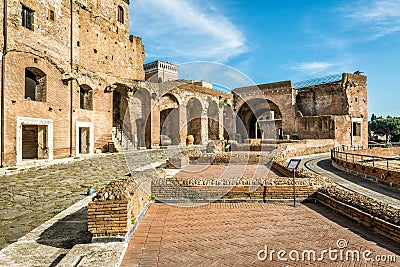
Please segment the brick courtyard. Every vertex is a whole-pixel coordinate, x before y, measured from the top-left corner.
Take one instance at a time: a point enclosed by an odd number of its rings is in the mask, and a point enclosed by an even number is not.
[[[152,204],[140,224],[129,244],[122,266],[296,266],[399,266],[400,248],[397,244],[385,238],[378,236],[344,217],[334,213],[321,205],[315,204],[300,205],[296,208],[283,204],[255,203],[215,203],[202,206],[187,208],[162,204]],[[380,255],[397,255],[397,263],[362,262],[340,261],[332,262],[327,255],[320,261],[277,261],[277,254],[273,255],[273,264],[268,259],[262,263],[257,257],[258,252],[268,246],[269,251],[283,249],[288,253],[292,250],[300,251],[300,257],[303,250],[315,250],[318,258],[324,249],[337,249],[337,243],[338,239],[346,239],[348,246],[342,251],[358,249],[361,253],[369,249],[372,253],[370,258]]]

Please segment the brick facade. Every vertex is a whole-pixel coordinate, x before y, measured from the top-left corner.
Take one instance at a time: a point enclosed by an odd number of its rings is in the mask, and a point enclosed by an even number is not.
[[[366,76],[355,74],[343,73],[338,81],[317,84],[299,88],[294,88],[290,81],[279,82],[235,89],[234,94],[236,104],[235,106],[239,116],[242,120],[247,131],[249,131],[249,125],[250,119],[253,114],[260,117],[257,113],[261,113],[263,109],[270,110],[275,113],[274,125],[277,131],[276,138],[284,138],[278,135],[281,129],[284,135],[288,135],[294,138],[307,139],[334,139],[337,144],[366,144],[368,141],[368,121]],[[265,104],[248,104],[257,99]],[[251,109],[243,111],[246,106],[246,102],[250,108]],[[243,131],[241,134],[249,134]]]
[[[153,148],[161,146],[160,134],[174,145],[185,145],[187,136],[193,135],[195,144],[206,144],[210,141],[235,140],[247,143],[251,139],[282,139],[288,137],[306,139],[334,139],[337,144],[355,144],[367,142],[367,100],[366,77],[361,75],[343,74],[340,81],[295,89],[290,81],[264,84],[257,87],[239,88],[228,94],[197,85],[175,82],[157,83],[145,82],[144,60],[145,54],[141,38],[129,35],[129,1],[118,0],[101,2],[85,1],[68,2],[25,0],[21,2],[7,1],[7,47],[2,47],[5,53],[2,57],[4,84],[4,146],[3,166],[19,164],[24,159],[53,159],[107,150],[109,141],[119,142],[127,148]],[[42,129],[34,135],[32,144],[27,143],[26,126],[39,127],[38,120]],[[168,69],[177,66],[157,61],[164,68]]]
[[[7,1],[7,47],[2,59],[4,63],[4,118],[4,165],[14,165],[20,161],[22,151],[17,144],[22,137],[22,148],[26,145],[22,130],[17,128],[17,118],[24,118],[24,121],[47,120],[51,122],[53,129],[53,143],[49,144],[49,132],[43,139],[32,144],[32,156],[27,158],[35,159],[34,147],[45,152],[52,146],[52,154],[46,159],[66,157],[88,152],[77,147],[83,136],[77,136],[80,132],[77,124],[91,123],[92,127],[91,147],[103,149],[111,139],[113,117],[112,94],[107,88],[127,80],[144,80],[144,48],[139,37],[129,36],[129,7],[126,1],[119,0],[96,3],[92,1],[73,2],[71,10],[70,2],[25,0],[21,2]],[[27,97],[25,91],[27,70],[34,74],[43,73],[44,79],[41,98]],[[81,108],[80,87],[88,88],[91,98],[90,109]],[[23,26],[23,18],[20,13],[24,8],[30,11],[31,27]],[[118,22],[117,9],[123,10],[123,20]],[[50,10],[55,13],[50,16]]]

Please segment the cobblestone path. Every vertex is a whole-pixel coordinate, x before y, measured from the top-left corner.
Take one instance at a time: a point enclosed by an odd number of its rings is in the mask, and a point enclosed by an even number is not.
[[[42,169],[38,168],[31,168],[16,174],[0,176],[0,249],[15,241],[19,238],[60,212],[86,196],[88,188],[93,187],[96,191],[111,181],[125,176],[129,171],[125,159],[124,154],[105,154],[78,161],[50,166]],[[151,152],[153,156],[149,157],[145,156],[143,151],[137,151],[131,154],[131,167],[137,167],[148,164],[149,160],[154,161],[158,161],[158,154],[161,158],[164,153]]]

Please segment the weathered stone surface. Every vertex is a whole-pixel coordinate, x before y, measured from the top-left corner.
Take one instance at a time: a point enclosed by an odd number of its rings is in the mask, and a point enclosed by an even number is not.
[[[355,207],[367,213],[397,225],[400,225],[400,210],[380,202],[376,200],[347,190],[334,185],[331,185],[320,188],[319,191],[325,194],[351,206]]]
[[[188,163],[188,158],[182,155],[175,155],[177,156],[170,157],[166,162],[168,168],[176,168],[180,169],[186,167]]]

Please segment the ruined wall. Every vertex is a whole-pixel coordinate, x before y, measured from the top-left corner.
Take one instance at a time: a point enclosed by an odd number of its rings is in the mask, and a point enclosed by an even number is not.
[[[70,34],[71,18],[70,1],[40,0],[24,0],[20,2],[8,1],[8,51],[4,58],[6,66],[5,81],[5,165],[12,165],[16,163],[17,145],[17,117],[23,117],[51,121],[53,128],[53,138],[54,158],[66,157],[70,155],[71,93],[72,95],[72,155],[76,154],[77,123],[88,123],[93,126],[93,148],[103,148],[111,139],[113,112],[112,92],[109,86],[127,81],[144,80],[143,64],[144,60],[144,49],[140,38],[128,35],[129,31],[129,7],[126,1],[121,0],[100,2],[96,1],[74,1],[72,9],[73,41],[73,68],[70,67]],[[45,81],[46,93],[43,102],[25,99],[25,68],[36,68],[46,75]],[[80,108],[80,85],[85,85],[91,92],[93,99],[92,109],[88,110]],[[32,27],[24,27],[21,13],[23,7],[33,11],[32,20]],[[124,9],[122,22],[117,21],[117,11],[119,5]],[[69,81],[63,81],[63,73],[73,73],[76,77]]]
[[[345,88],[342,87],[342,81],[331,83],[323,84],[297,90],[296,101],[296,109],[300,112],[300,116],[313,116],[336,115],[343,115],[348,114],[348,106]]]
[[[69,87],[61,82],[61,75],[58,69],[52,64],[47,61],[22,52],[13,52],[8,54],[6,58],[5,95],[5,141],[5,159],[7,164],[15,164],[16,158],[17,119],[17,117],[22,117],[37,118],[53,120],[54,128],[54,158],[67,156],[69,152],[69,100]],[[46,102],[33,101],[25,99],[24,95],[25,85],[25,67],[34,67],[40,69],[46,74],[47,80],[47,93]]]
[[[22,51],[27,52],[45,59],[56,64],[58,68],[64,71],[69,70],[69,28],[70,22],[69,1],[49,1],[27,0],[21,1],[8,1],[8,51]],[[21,14],[22,6],[23,5],[34,11],[33,22],[33,29],[31,30],[22,26]],[[55,14],[55,21],[48,20],[48,16],[49,8],[54,8]]]
[[[296,129],[294,134],[301,139],[335,139],[335,116],[310,116],[308,117],[299,117],[295,119],[295,125]]]
[[[348,114],[353,118],[362,118],[362,135],[360,141],[364,144],[368,144],[368,106],[367,83],[367,77],[363,75],[349,74],[345,73],[343,76],[343,81],[345,84],[345,90],[347,98],[348,108]]]
[[[366,144],[368,141],[368,117],[366,76],[355,74],[343,73],[341,81],[317,85],[310,87],[298,89],[296,92],[296,110],[297,108],[296,129],[297,133],[300,138],[316,138],[312,136],[331,138],[333,134],[337,144],[358,144],[362,143]],[[360,123],[362,128],[360,135],[356,134],[353,123]],[[327,117],[328,115],[332,118]]]
[[[115,1],[80,1],[73,7],[77,17],[74,22],[74,48],[78,60],[77,64],[81,72],[86,72],[106,74],[118,78],[127,78],[131,79],[144,80],[144,72],[143,68],[144,56],[144,48],[140,38],[132,36],[128,38],[129,30],[129,6],[124,0],[117,0]],[[124,10],[124,23],[117,22],[117,9],[120,5]]]

